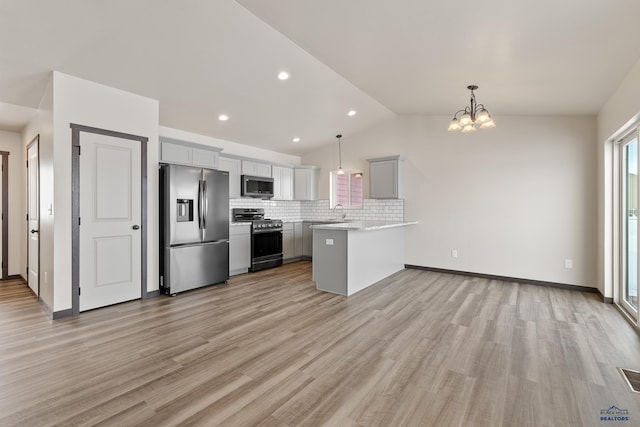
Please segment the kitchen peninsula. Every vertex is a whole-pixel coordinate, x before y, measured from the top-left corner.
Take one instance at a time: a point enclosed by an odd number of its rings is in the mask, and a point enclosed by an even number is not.
[[[329,224],[319,224],[313,226],[313,279],[316,283],[317,289],[342,295],[349,296],[404,268],[404,228],[418,223],[416,222],[400,222],[360,221]]]

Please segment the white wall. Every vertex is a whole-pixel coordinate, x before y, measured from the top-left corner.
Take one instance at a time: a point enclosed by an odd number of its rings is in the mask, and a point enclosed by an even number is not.
[[[399,154],[405,157],[405,218],[421,222],[407,233],[405,263],[416,265],[592,287],[596,287],[596,117],[496,117],[497,128],[470,134],[451,133],[446,130],[450,117],[400,116],[357,135],[345,135],[342,140],[344,169],[362,169],[365,173],[365,187],[368,192],[368,158]],[[338,161],[336,143],[302,157],[303,163],[322,166],[320,198],[328,198],[328,170],[337,169]],[[565,259],[573,259],[573,269],[565,269]],[[458,259],[450,257],[452,248],[458,250]]]
[[[54,312],[70,309],[72,305],[71,284],[72,259],[71,254],[71,158],[71,123],[148,137],[148,223],[148,260],[147,267],[148,277],[147,290],[152,291],[158,289],[158,253],[154,248],[158,248],[158,144],[159,110],[158,101],[60,73],[53,72],[53,130],[55,176],[53,205],[55,238],[54,243]]]
[[[626,131],[630,125],[637,125],[640,117],[640,99],[638,95],[640,91],[640,60],[639,60],[607,101],[599,113],[597,122],[598,130],[598,146],[597,150],[598,158],[598,282],[600,291],[605,297],[612,298],[614,294],[614,248],[613,241],[615,231],[613,213],[613,154],[614,144],[612,140]]]
[[[223,154],[228,154],[258,159],[267,162],[283,164],[296,165],[300,164],[300,157],[272,151],[224,140],[193,133],[181,130],[161,126],[159,132],[160,136],[211,146],[223,149]]]
[[[24,154],[20,133],[0,131],[0,151],[4,151],[9,152],[8,161],[8,260],[8,275],[24,275],[24,271],[20,269],[21,264],[22,242],[23,236],[20,232],[24,218],[21,207],[24,202],[22,178],[24,166]]]

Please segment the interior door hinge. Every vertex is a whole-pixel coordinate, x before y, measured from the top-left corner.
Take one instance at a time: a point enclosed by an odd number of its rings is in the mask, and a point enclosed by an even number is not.
[[[78,155],[81,155],[81,146],[79,145],[76,146],[78,150]]]
[[[82,218],[78,217],[78,224],[80,227],[81,223],[81,219]]]
[[[30,215],[26,214],[26,220],[29,221],[29,216]]]
[[[81,295],[81,289],[79,286],[78,290],[78,294]]]

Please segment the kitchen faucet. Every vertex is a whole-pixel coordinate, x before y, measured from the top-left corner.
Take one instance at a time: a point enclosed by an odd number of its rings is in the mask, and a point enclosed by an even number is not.
[[[336,214],[336,210],[338,207],[342,208],[341,215],[341,220],[344,221],[346,217],[346,212],[344,206],[340,204],[336,204],[334,208],[333,207],[334,215]]]

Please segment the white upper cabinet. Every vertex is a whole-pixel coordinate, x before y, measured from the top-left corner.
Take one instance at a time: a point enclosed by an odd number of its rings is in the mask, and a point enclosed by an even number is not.
[[[318,200],[318,195],[319,177],[320,171],[318,167],[314,166],[296,166],[294,169],[294,200]]]
[[[259,162],[248,160],[242,160],[242,174],[245,175],[255,176],[262,177],[272,177],[271,170],[271,164]]]
[[[369,181],[370,185],[370,193],[369,197],[372,199],[394,199],[403,197],[402,186],[402,158],[399,156],[391,156],[382,158],[368,159],[370,167]]]
[[[229,172],[229,198],[241,198],[241,173],[242,175],[241,161],[240,159],[219,155],[219,169],[225,171]]]
[[[293,200],[293,168],[289,167],[272,165],[272,176],[274,180],[274,195],[273,199],[278,200]]]
[[[220,148],[197,144],[165,137],[160,137],[160,162],[165,163],[171,163],[197,166],[215,169],[218,168],[218,163]]]

